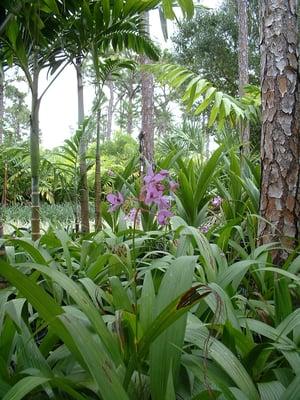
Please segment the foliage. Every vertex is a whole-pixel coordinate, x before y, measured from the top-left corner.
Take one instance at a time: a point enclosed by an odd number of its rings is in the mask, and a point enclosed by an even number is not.
[[[187,108],[187,111],[197,116],[204,112],[209,113],[208,123],[208,127],[212,126],[216,123],[219,130],[224,128],[225,123],[236,125],[247,119],[252,119],[257,120],[259,113],[257,106],[257,90],[251,89],[246,95],[247,100],[239,100],[217,89],[212,83],[197,75],[187,68],[172,64],[156,64],[148,67],[156,77],[160,83],[166,83],[173,88],[182,90],[181,98]]]
[[[16,392],[21,400],[28,392],[35,398],[42,395],[56,398],[66,396],[81,399],[154,399],[171,398],[198,399],[212,392],[216,398],[235,399],[268,399],[288,398],[298,386],[299,355],[298,346],[299,313],[292,305],[292,296],[296,300],[299,295],[299,260],[289,261],[282,270],[272,266],[268,252],[273,246],[258,247],[252,251],[244,247],[245,256],[236,261],[229,261],[217,244],[208,242],[204,235],[177,216],[171,219],[172,228],[167,234],[163,231],[143,232],[128,230],[115,234],[108,228],[88,239],[74,239],[61,230],[49,230],[36,244],[25,238],[7,242],[9,264],[1,261],[1,274],[16,287],[1,291],[1,311],[2,321],[0,330],[2,363],[1,376],[2,397],[7,400]],[[7,369],[14,359],[14,370]]]
[[[198,7],[193,19],[185,20],[181,22],[172,38],[174,45],[173,55],[175,62],[184,66],[189,66],[195,73],[212,82],[213,85],[234,96],[238,93],[237,81],[238,73],[238,34],[237,11],[236,1],[230,0],[222,1],[222,5],[216,9],[210,9],[203,7]],[[257,85],[259,82],[259,64],[260,66],[258,47],[259,40],[258,11],[258,0],[253,0],[248,3],[249,42],[250,79],[250,83]]]

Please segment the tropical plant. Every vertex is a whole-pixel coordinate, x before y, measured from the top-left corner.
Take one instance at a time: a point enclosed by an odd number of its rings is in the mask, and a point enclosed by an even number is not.
[[[148,67],[155,76],[159,82],[169,84],[172,88],[182,90],[181,98],[187,108],[187,111],[197,116],[204,111],[209,114],[208,123],[208,127],[212,126],[216,123],[219,130],[223,129],[226,122],[234,126],[247,118],[256,120],[259,112],[254,106],[257,101],[257,96],[250,100],[249,98],[254,91],[248,93],[245,101],[237,99],[219,90],[215,87],[209,81],[194,73],[185,67],[172,64],[156,64]]]

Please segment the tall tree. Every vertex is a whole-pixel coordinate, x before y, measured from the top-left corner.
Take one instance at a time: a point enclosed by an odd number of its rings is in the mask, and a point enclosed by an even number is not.
[[[31,164],[32,198],[32,215],[31,219],[32,235],[34,241],[40,237],[40,214],[39,210],[40,206],[39,175],[40,160],[39,147],[39,112],[41,100],[62,69],[52,78],[44,91],[40,95],[38,86],[40,73],[43,68],[53,67],[56,72],[63,60],[56,64],[56,57],[60,50],[56,43],[61,25],[58,7],[58,2],[55,0],[44,5],[35,1],[19,2],[20,9],[18,14],[8,12],[9,18],[5,25],[4,32],[0,37],[2,43],[3,53],[8,63],[14,63],[22,69],[29,85],[32,99],[31,104],[30,133]],[[7,3],[13,7],[11,3]]]
[[[2,146],[3,140],[3,132],[4,120],[3,122],[4,114],[4,70],[2,64],[0,64],[0,146]],[[2,207],[1,200],[0,202],[0,240],[3,236],[3,224]],[[4,246],[0,245],[0,256],[2,256],[5,254],[5,250]]]
[[[174,45],[174,50],[173,55],[176,62],[182,65],[188,66],[196,73],[202,76],[224,91],[235,96],[238,92],[237,78],[238,74],[238,22],[237,3],[246,0],[223,0],[221,6],[216,9],[210,9],[202,7],[198,7],[194,17],[190,20],[185,20],[181,22],[172,38]],[[250,74],[249,79],[251,84],[258,84],[259,80],[259,53],[257,44],[259,41],[259,13],[258,0],[252,0],[248,2],[248,12],[249,70]]]
[[[238,53],[239,75],[239,95],[242,99],[245,93],[245,87],[249,82],[249,76],[248,35],[248,14],[247,10],[248,6],[248,0],[237,0],[238,18]],[[241,124],[240,132],[241,136],[241,143],[245,154],[249,154],[250,131],[250,127],[248,122]]]
[[[299,237],[299,175],[300,171],[299,160],[299,142],[300,138],[299,125],[300,116],[299,111],[299,57],[298,53],[299,45],[297,13],[297,0],[261,0],[261,7],[261,74],[262,96],[262,131],[261,150],[262,172],[260,211],[262,217],[269,222],[260,221],[259,232],[261,243],[268,243],[272,241],[279,241],[286,248],[292,248]],[[286,251],[274,251],[274,261],[279,264],[286,258]]]
[[[147,163],[152,165],[154,161],[154,82],[153,75],[146,71],[141,71],[141,85],[142,107],[142,111],[141,131],[139,136],[140,140],[141,160],[142,161],[141,165],[143,172],[145,172]],[[144,18],[145,30],[149,33],[149,14],[148,12],[144,14]],[[141,57],[141,64],[145,65],[149,63],[149,58],[145,55]]]
[[[80,170],[80,189],[79,187],[80,195],[81,229],[81,233],[89,233],[90,228],[89,225],[89,195],[87,177],[86,151],[87,149],[87,138],[85,133],[85,129],[83,127],[83,133],[80,140],[79,150]],[[83,62],[82,58],[79,54],[76,58],[75,64],[77,81],[78,111],[77,109],[78,121],[78,127],[82,127],[84,120],[84,88],[83,79],[82,62]]]
[[[114,104],[114,84],[112,79],[110,78],[112,77],[108,77],[107,84],[109,91],[109,98],[107,110],[107,119],[106,134],[106,138],[107,140],[111,140],[112,134],[112,124],[113,120]]]
[[[4,124],[4,69],[2,64],[0,64],[0,144],[4,143],[3,142]]]

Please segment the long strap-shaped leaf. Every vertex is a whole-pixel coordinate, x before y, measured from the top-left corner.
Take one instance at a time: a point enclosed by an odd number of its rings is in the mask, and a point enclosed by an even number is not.
[[[69,315],[42,289],[19,271],[3,261],[0,261],[0,268],[1,274],[19,290],[38,312],[41,318],[51,325],[53,329],[83,366],[87,368],[94,379],[99,389],[99,392],[104,400],[113,400],[117,399],[124,400],[129,400],[121,385],[112,360],[99,340],[95,340],[91,333],[83,324],[83,323],[73,316]]]

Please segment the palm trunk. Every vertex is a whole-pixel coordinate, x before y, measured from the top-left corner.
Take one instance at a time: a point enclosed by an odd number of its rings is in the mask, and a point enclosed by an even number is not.
[[[112,125],[113,115],[114,95],[114,89],[112,80],[108,80],[107,84],[108,86],[110,95],[109,100],[108,108],[107,113],[107,123],[106,136],[107,140],[111,140],[112,134]]]
[[[97,111],[96,128],[96,146],[95,169],[95,229],[96,231],[100,231],[102,226],[101,213],[101,166],[100,143],[100,117],[101,115],[99,107]]]
[[[142,170],[145,174],[147,162],[148,163],[153,166],[154,160],[154,86],[153,75],[142,70],[141,77],[142,108],[142,121],[140,137],[141,156],[142,166]],[[145,15],[145,28],[149,33],[149,16],[148,11]],[[151,61],[145,56],[141,56],[141,64],[147,64]]]
[[[80,141],[79,149],[80,169],[80,180],[79,184],[80,196],[81,227],[81,233],[89,233],[89,198],[87,178],[86,151],[87,144],[86,143],[86,135],[84,131]],[[82,66],[82,62],[80,56],[76,60],[77,87],[78,97],[78,125],[81,126],[84,120],[84,110],[83,89]]]
[[[247,6],[247,0],[237,0],[238,12],[238,26],[239,30],[238,41],[238,53],[239,75],[239,96],[243,97],[245,93],[245,87],[249,82],[249,72],[248,49],[248,29]],[[240,127],[240,132],[242,148],[245,155],[249,154],[250,146],[250,130],[249,123],[243,122]]]
[[[4,71],[2,66],[0,63],[0,146],[3,142],[3,133],[4,125],[3,127],[4,117]]]
[[[31,165],[31,180],[32,186],[31,191],[32,211],[31,222],[32,236],[32,240],[38,240],[40,237],[40,214],[39,171],[40,160],[39,143],[39,113],[40,101],[38,97],[38,91],[39,67],[37,63],[37,58],[36,56],[33,68],[32,91],[31,117],[30,122],[30,143]]]
[[[260,220],[259,229],[260,242],[264,244],[274,241],[279,241],[287,249],[293,248],[299,236],[299,175],[300,171],[299,164],[300,133],[299,128],[299,91],[298,70],[299,64],[298,47],[297,0],[261,0],[262,29],[261,53],[262,117],[262,132],[261,151],[262,173],[261,190],[260,213],[270,224]],[[274,262],[280,265],[285,260],[287,253],[283,251],[275,251],[273,255]]]
[[[3,128],[4,108],[4,73],[2,65],[0,65],[0,145],[4,144],[3,143]],[[2,208],[3,206],[0,202],[0,239],[3,238],[3,221]],[[5,253],[5,247],[1,245],[0,250],[0,254],[2,257]],[[4,189],[3,192],[4,194]]]

